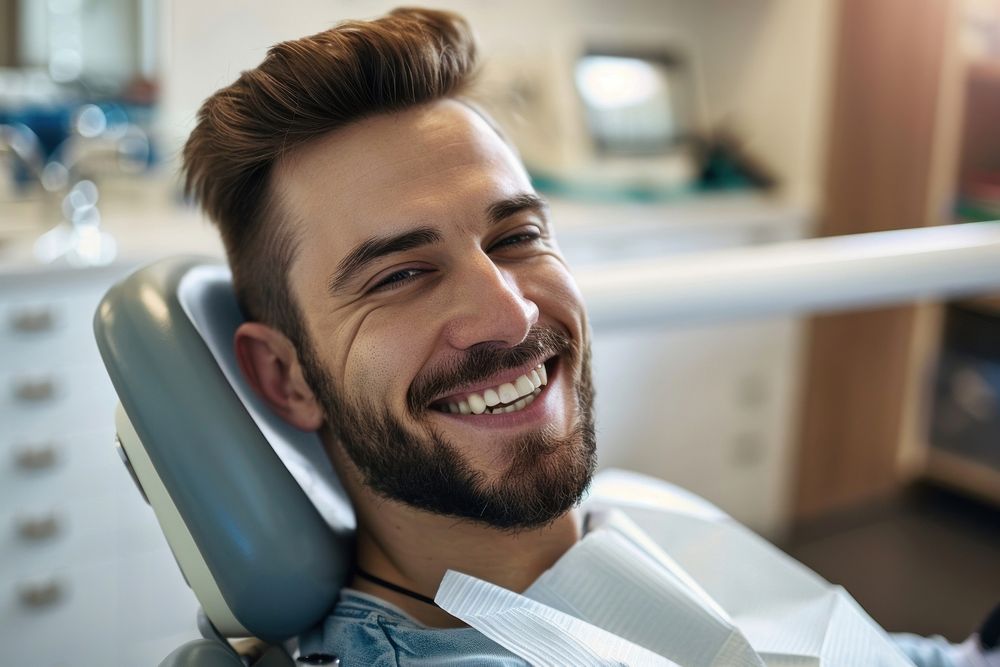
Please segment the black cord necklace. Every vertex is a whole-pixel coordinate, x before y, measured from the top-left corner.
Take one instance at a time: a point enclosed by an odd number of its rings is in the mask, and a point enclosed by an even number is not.
[[[437,603],[431,598],[388,581],[374,575],[357,566],[355,568],[356,574],[362,578],[382,587],[412,598],[427,604],[438,607]]]

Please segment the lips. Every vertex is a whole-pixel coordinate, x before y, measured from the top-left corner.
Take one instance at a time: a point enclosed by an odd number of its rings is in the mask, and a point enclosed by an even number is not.
[[[548,381],[548,370],[545,363],[554,363],[556,357],[552,357],[543,363],[536,363],[525,368],[513,370],[473,389],[468,389],[436,400],[431,403],[430,408],[437,411],[458,414],[478,415],[483,414],[495,414],[503,412],[514,412],[525,408],[543,391]]]
[[[458,414],[496,414],[500,412],[512,412],[522,409],[531,404],[547,383],[547,373],[544,363],[539,364],[510,381],[497,384],[480,390],[457,394],[442,400],[436,401],[431,407],[440,411]]]
[[[483,407],[481,414],[491,414],[497,410],[518,409],[518,402],[524,400],[526,406],[530,401],[529,396],[547,393],[548,389],[543,382],[543,375],[551,382],[564,357],[572,363],[576,357],[575,345],[566,332],[550,326],[533,326],[523,341],[515,346],[505,348],[490,344],[475,345],[466,350],[462,356],[452,361],[434,365],[416,377],[407,392],[406,401],[411,414],[420,415],[425,412],[450,413],[463,414],[462,402],[466,403],[470,417],[474,414],[473,408]],[[481,404],[472,394],[478,394]]]

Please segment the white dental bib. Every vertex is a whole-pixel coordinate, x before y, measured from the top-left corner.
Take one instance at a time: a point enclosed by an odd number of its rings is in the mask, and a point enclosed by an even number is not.
[[[636,474],[610,470],[602,473],[583,509],[590,515],[590,532],[521,595],[470,576],[449,570],[434,599],[445,610],[534,665],[620,665],[680,667],[913,667],[886,634],[842,588],[832,585],[704,501],[673,486]]]

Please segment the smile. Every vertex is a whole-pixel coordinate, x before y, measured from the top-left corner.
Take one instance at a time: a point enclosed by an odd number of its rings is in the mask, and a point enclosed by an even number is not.
[[[512,381],[477,392],[470,393],[461,401],[441,401],[431,406],[438,411],[456,414],[492,414],[516,412],[524,409],[534,401],[548,382],[547,372],[543,362]]]

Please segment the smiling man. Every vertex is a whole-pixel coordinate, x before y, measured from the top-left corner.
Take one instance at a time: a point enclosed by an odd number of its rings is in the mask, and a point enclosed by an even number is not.
[[[318,431],[358,515],[354,574],[325,623],[302,640],[319,664],[334,651],[346,665],[525,665],[526,661],[439,608],[433,598],[449,569],[518,593],[583,553],[582,524],[575,510],[595,471],[595,444],[588,332],[582,299],[557,246],[546,203],[533,189],[521,162],[489,118],[466,100],[475,64],[475,48],[468,26],[454,13],[409,9],[369,22],[349,22],[317,35],[273,46],[264,62],[206,100],[183,154],[187,188],[220,227],[245,319],[234,340],[242,372],[275,412],[303,431]],[[955,647],[912,639],[909,644],[922,665],[987,664],[962,661]],[[699,610],[686,607],[680,639],[663,653],[677,656],[693,649]],[[586,591],[592,569],[587,569],[565,592]],[[747,665],[764,663],[743,639]],[[641,588],[630,599],[631,610],[649,601]],[[748,572],[737,587],[755,585],[756,572]],[[640,548],[638,560],[661,558]],[[636,584],[624,573],[622,587]]]
[[[275,46],[261,65],[206,101],[184,153],[188,189],[220,226],[233,272],[234,289],[248,320],[237,332],[235,344],[242,370],[273,410],[300,429],[318,432],[354,504],[358,520],[356,572],[326,628],[346,664],[373,664],[416,629],[463,625],[430,602],[448,568],[465,572],[517,591],[524,589],[580,539],[580,525],[572,510],[589,484],[595,463],[588,333],[582,299],[559,251],[545,201],[536,194],[518,157],[485,115],[465,100],[475,64],[475,48],[468,26],[454,14],[423,10],[399,10],[377,21],[347,23],[325,33]],[[447,654],[495,656],[503,664],[523,664],[474,630],[421,634],[421,654],[432,660]],[[365,622],[370,612],[389,618],[397,625],[374,638]]]
[[[480,116],[458,100],[439,99],[408,109],[363,119],[313,141],[282,160],[271,181],[286,210],[293,212],[302,239],[290,276],[290,292],[305,315],[305,337],[297,347],[306,383],[294,389],[280,371],[296,362],[291,356],[279,364],[272,351],[284,342],[267,325],[247,324],[236,339],[245,367],[290,421],[308,431],[329,426],[328,447],[344,476],[365,482],[353,490],[358,498],[366,488],[400,503],[407,523],[444,516],[465,518],[495,528],[521,531],[547,526],[573,506],[588,483],[594,452],[585,321],[581,300],[555,243],[545,208],[512,151]],[[450,536],[454,521],[443,522]]]

